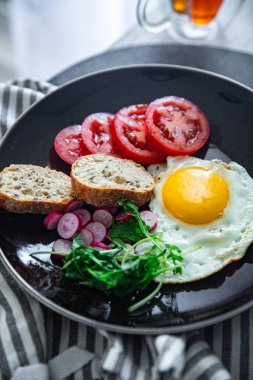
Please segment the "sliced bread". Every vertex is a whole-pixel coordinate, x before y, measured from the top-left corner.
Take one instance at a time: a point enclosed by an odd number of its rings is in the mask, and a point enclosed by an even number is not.
[[[97,206],[104,206],[115,205],[118,199],[128,198],[132,200],[137,206],[141,206],[149,201],[152,195],[154,186],[154,179],[142,166],[136,163],[131,160],[123,159],[117,157],[104,154],[95,154],[79,157],[72,166],[71,174],[72,186],[77,198],[83,200],[87,203]]]
[[[73,199],[73,194],[70,177],[61,172],[37,166],[20,164],[21,165],[11,165],[0,172],[0,206],[9,211],[17,213],[22,213],[45,214],[53,211],[60,210],[69,202]]]

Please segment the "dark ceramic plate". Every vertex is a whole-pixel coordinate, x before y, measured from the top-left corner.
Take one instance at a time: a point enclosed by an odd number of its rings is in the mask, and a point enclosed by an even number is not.
[[[181,67],[161,65],[146,65],[109,70],[83,77],[62,87],[33,106],[20,118],[5,138],[0,149],[0,169],[12,163],[29,163],[51,167],[68,172],[70,167],[61,161],[56,155],[52,147],[56,133],[69,124],[80,123],[87,114],[99,111],[115,112],[125,105],[136,103],[147,103],[156,98],[171,94],[188,98],[200,106],[207,115],[211,125],[211,141],[198,155],[202,157],[236,161],[247,169],[253,177],[253,92],[248,88],[226,78],[203,71]],[[29,252],[47,248],[56,237],[55,233],[47,231],[42,226],[43,216],[17,215],[0,211],[0,241],[2,260],[16,280],[33,296],[52,309],[70,318],[90,325],[109,330],[139,334],[151,334],[169,332],[175,333],[198,328],[226,319],[253,305],[253,257],[251,247],[241,261],[231,264],[218,273],[198,282],[184,285],[164,286],[158,296],[143,309],[131,315],[127,314],[127,308],[134,300],[130,298],[120,299],[107,297],[100,293],[84,287],[76,286],[62,278],[60,271],[54,270],[29,258]]]

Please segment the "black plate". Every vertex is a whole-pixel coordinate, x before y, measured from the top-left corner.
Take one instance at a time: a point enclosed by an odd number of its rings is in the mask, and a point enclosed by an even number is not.
[[[149,102],[156,98],[171,94],[188,98],[200,106],[207,115],[211,125],[211,142],[199,153],[200,157],[230,159],[244,166],[253,177],[253,92],[248,88],[226,78],[203,71],[181,67],[161,65],[147,65],[121,68],[105,71],[81,78],[62,87],[36,104],[21,117],[5,138],[0,149],[0,169],[12,163],[31,163],[51,167],[68,172],[70,168],[56,156],[52,147],[56,133],[67,125],[81,122],[85,115],[94,112],[103,111],[114,112],[128,104]],[[151,334],[167,332],[180,332],[205,326],[225,319],[253,305],[253,258],[251,247],[242,260],[230,265],[218,273],[198,282],[185,285],[163,286],[162,291],[145,309],[130,315],[126,312],[128,305],[132,302],[131,298],[123,299],[109,298],[98,292],[82,287],[76,286],[62,278],[60,271],[56,271],[43,264],[39,264],[29,258],[29,252],[48,247],[55,238],[55,233],[46,231],[42,226],[43,216],[16,215],[1,210],[0,215],[0,241],[2,260],[13,275],[26,290],[45,305],[62,314],[80,322],[109,330],[139,334]]]

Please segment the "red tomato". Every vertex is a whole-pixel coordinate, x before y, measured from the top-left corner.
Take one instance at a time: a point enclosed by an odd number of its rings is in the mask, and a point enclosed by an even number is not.
[[[54,143],[54,147],[57,154],[66,162],[71,165],[74,163],[77,158],[84,155],[89,154],[83,143],[81,132],[81,125],[73,125],[68,127],[67,127],[60,131],[55,138]]]
[[[163,98],[157,99],[148,106],[146,114],[146,120],[147,130],[151,140],[155,145],[169,155],[186,155],[194,153],[202,147],[206,142],[210,134],[209,123],[204,113],[192,102],[186,99],[174,96],[169,96]]]
[[[112,128],[113,137],[120,150],[129,158],[140,163],[145,164],[159,163],[165,161],[165,155],[155,148],[153,146],[147,138],[145,119],[145,116],[147,105],[143,104],[132,105],[122,109],[116,114]]]
[[[111,127],[115,116],[109,113],[104,113],[95,113],[88,116],[84,119],[82,126],[82,135],[83,141],[86,147],[90,153],[99,153],[112,154],[116,153],[115,149],[113,145],[111,133]]]

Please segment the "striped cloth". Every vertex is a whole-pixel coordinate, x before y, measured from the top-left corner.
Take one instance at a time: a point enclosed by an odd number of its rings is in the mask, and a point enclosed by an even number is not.
[[[0,380],[12,379],[17,380],[60,380],[64,379],[129,380],[226,380],[233,379],[249,380],[253,379],[253,310],[248,311],[230,320],[194,333],[177,336],[163,335],[155,337],[149,336],[132,336],[115,334],[96,330],[62,317],[41,305],[35,300],[23,291],[1,264],[0,269]],[[51,91],[56,88],[50,84],[29,80],[0,84],[0,138],[4,135],[16,119],[25,109]]]

